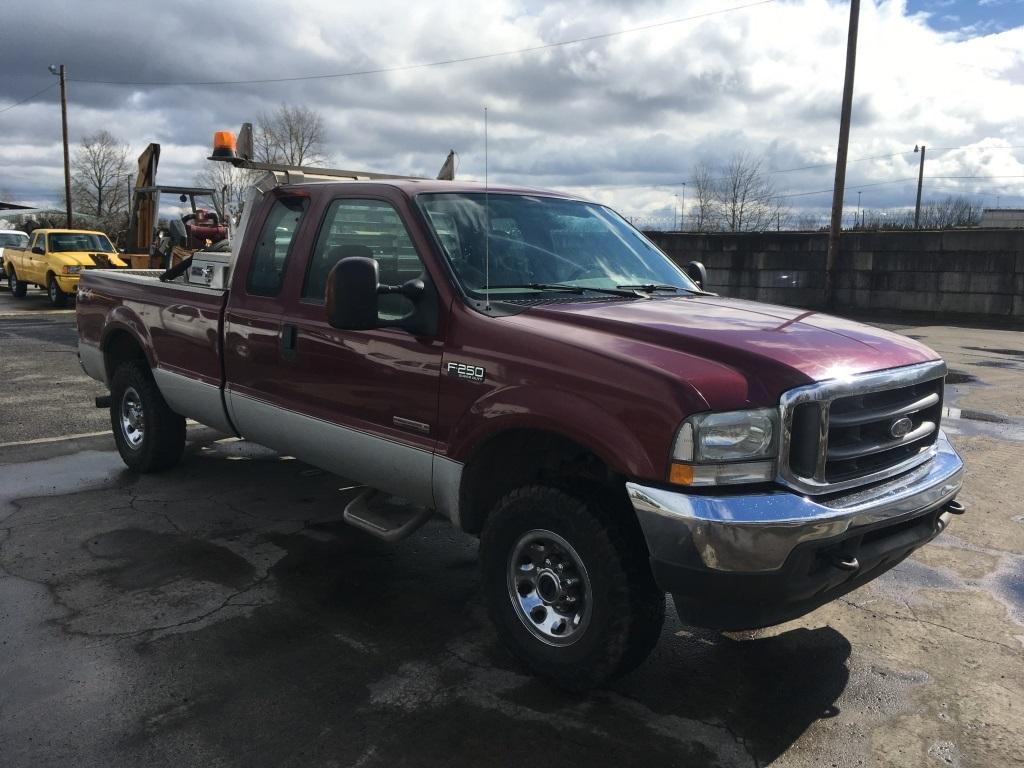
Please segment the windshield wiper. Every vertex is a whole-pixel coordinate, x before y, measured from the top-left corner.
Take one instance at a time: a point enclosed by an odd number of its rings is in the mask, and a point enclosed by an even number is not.
[[[638,284],[634,285],[619,285],[618,288],[623,289],[629,289],[646,293],[652,293],[661,291],[674,292],[684,291],[699,295],[711,295],[707,292],[702,290],[695,290],[667,284]]]
[[[518,289],[530,289],[544,291],[555,291],[581,294],[588,291],[611,295],[631,297],[637,297],[636,291],[619,288],[599,288],[557,283],[528,283],[522,284],[491,285],[486,289],[482,287],[475,290]]]

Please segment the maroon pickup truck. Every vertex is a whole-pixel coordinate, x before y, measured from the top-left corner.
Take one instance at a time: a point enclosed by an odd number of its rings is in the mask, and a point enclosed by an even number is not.
[[[81,363],[89,375],[109,385],[112,429],[125,464],[141,473],[171,468],[183,453],[186,417],[279,450],[367,486],[343,511],[346,521],[384,539],[399,540],[437,513],[480,540],[482,585],[502,641],[535,672],[571,689],[596,685],[641,663],[659,638],[669,592],[684,623],[722,629],[761,628],[797,617],[878,576],[938,534],[963,507],[957,500],[963,463],[940,430],[945,365],[933,351],[908,338],[815,312],[722,298],[709,293],[614,212],[601,205],[552,192],[419,180],[309,182],[258,185],[230,254],[198,254],[184,268],[163,274],[91,270],[82,274],[77,311]]]

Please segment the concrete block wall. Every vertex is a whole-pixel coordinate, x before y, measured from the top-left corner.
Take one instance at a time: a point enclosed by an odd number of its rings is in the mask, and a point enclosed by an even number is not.
[[[1024,322],[1024,230],[961,230],[909,232],[843,232],[836,274],[836,304],[838,310],[929,313],[938,317],[952,315],[991,317]],[[708,289],[724,295],[809,308],[823,308],[827,233],[786,232],[750,233],[675,233],[651,232],[646,234],[681,266],[693,260],[703,262],[708,272]]]

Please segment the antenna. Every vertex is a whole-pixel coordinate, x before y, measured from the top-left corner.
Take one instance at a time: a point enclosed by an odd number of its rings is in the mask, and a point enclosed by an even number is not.
[[[484,131],[485,153],[485,183],[484,187],[485,197],[485,307],[488,311],[491,309],[490,303],[489,262],[490,219],[489,210],[489,189],[488,166],[488,110],[486,106],[484,108]]]

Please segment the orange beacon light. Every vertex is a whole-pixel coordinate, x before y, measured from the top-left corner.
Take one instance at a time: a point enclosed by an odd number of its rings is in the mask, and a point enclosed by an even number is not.
[[[236,157],[236,138],[235,134],[229,131],[218,131],[214,133],[212,158],[225,159],[232,159]]]

